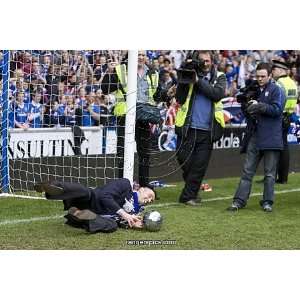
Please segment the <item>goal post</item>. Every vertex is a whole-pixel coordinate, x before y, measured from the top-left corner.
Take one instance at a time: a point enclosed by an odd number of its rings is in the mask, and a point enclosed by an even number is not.
[[[133,183],[134,165],[135,139],[135,127],[136,113],[137,91],[137,71],[138,51],[134,50],[130,50],[128,57],[128,90],[126,99],[127,105],[127,110],[125,128],[125,138],[124,161],[124,178],[128,178]]]
[[[9,62],[10,64],[9,55],[10,55],[9,50],[3,50],[2,67],[2,87],[1,108],[1,112],[2,116],[1,121],[1,189],[2,193],[8,193],[10,185],[9,169],[8,146],[8,138],[9,130],[8,125],[9,127],[8,120],[8,108],[9,86]]]

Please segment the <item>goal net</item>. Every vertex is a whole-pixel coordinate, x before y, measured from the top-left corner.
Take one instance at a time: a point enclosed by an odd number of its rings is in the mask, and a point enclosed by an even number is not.
[[[128,51],[118,50],[41,50],[14,50],[8,51],[0,50],[1,80],[1,148],[2,158],[1,162],[2,192],[7,192],[23,194],[31,194],[35,183],[56,180],[81,183],[92,187],[103,184],[109,179],[122,176],[123,168],[125,121],[115,116],[113,109],[116,102],[120,96],[119,77],[116,70],[118,65],[123,65],[127,73],[128,57]],[[117,130],[121,130],[123,137],[123,142],[117,144]]]

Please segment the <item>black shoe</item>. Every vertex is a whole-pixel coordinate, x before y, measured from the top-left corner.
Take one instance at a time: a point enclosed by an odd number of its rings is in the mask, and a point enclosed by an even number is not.
[[[237,203],[233,202],[230,207],[229,207],[225,210],[232,212],[236,212],[243,207],[240,207]]]
[[[80,221],[79,223],[78,219],[75,219],[72,215],[68,214],[63,217],[67,220],[66,221],[65,224],[70,226],[73,227],[77,228],[81,228],[85,229],[86,227],[84,223],[85,222]]]
[[[34,186],[35,191],[40,192],[40,193],[44,192],[51,196],[57,196],[63,194],[64,191],[62,187],[57,187],[59,186],[52,185],[49,183],[39,183]]]
[[[71,207],[68,211],[68,214],[81,221],[87,221],[96,219],[96,214],[90,210],[89,209],[85,209],[81,210],[75,207]]]
[[[266,212],[272,212],[272,210],[273,210],[271,205],[270,204],[266,204],[263,206],[263,210]]]
[[[34,185],[34,189],[35,191],[40,193],[44,192],[44,187],[45,183],[39,183]]]

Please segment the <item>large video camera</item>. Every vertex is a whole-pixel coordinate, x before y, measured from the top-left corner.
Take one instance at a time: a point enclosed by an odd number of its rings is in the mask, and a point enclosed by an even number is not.
[[[204,71],[205,64],[204,60],[200,59],[199,58],[199,51],[193,51],[188,54],[186,59],[183,63],[180,69],[177,70],[178,83],[181,84],[186,84],[195,83],[196,81],[197,76],[200,77],[203,73],[203,69]]]
[[[245,87],[240,89],[236,96],[237,102],[247,106],[253,100],[257,100],[259,96],[260,91],[258,82],[256,81],[258,80],[248,80]]]

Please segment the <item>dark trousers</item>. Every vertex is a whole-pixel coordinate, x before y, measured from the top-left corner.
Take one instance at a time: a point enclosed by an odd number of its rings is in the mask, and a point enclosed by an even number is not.
[[[117,151],[118,171],[118,178],[123,178],[124,168],[124,157],[125,137],[125,116],[123,116],[117,118]]]
[[[149,124],[144,122],[136,121],[135,131],[135,135],[137,150],[138,160],[138,164],[139,184],[142,186],[147,186],[149,183],[149,173],[150,163],[151,141],[151,133]]]
[[[282,151],[280,153],[277,169],[277,180],[282,183],[284,183],[288,181],[289,165],[290,160],[290,156],[287,138],[288,132],[289,131],[285,130],[283,132],[283,141],[284,147]]]
[[[280,150],[265,150],[261,151],[257,149],[256,142],[256,137],[254,134],[249,141],[247,149],[245,161],[243,166],[243,170],[239,185],[234,196],[233,201],[237,203],[239,207],[245,207],[251,191],[252,185],[252,179],[256,172],[259,163],[262,158],[264,159],[264,186],[263,199],[264,200],[260,201],[261,206],[268,204],[272,205],[274,201],[274,185],[275,181],[276,169],[278,161],[279,154]]]
[[[56,181],[54,181],[50,184],[63,188],[63,191],[61,195],[52,196],[46,193],[45,195],[47,199],[63,200],[64,206],[64,210],[68,210],[71,207],[76,207],[80,209],[89,209],[91,205],[92,190],[78,183],[71,183]]]
[[[50,184],[63,188],[63,191],[61,195],[52,196],[46,193],[46,198],[51,200],[52,199],[58,199],[63,200],[64,206],[64,210],[67,210],[71,207],[75,207],[79,209],[91,209],[91,202],[95,199],[95,195],[93,190],[82,185],[78,183],[70,183],[54,181]],[[112,232],[116,230],[118,226],[116,222],[113,218],[97,215],[94,220],[79,220],[71,214],[68,214],[64,217],[67,219],[66,224],[73,227],[86,229],[89,233],[104,232]]]
[[[136,120],[135,133],[135,137],[137,149],[138,161],[138,165],[139,183],[142,187],[148,185],[149,181],[149,175],[150,153],[151,149],[150,144],[151,140],[151,133],[149,124],[137,121]],[[124,158],[125,136],[125,116],[123,117],[118,117],[117,122],[117,148],[118,170],[118,178],[123,178],[124,168]]]
[[[185,185],[180,195],[179,202],[186,202],[193,199],[196,199],[204,176],[206,172],[210,158],[212,149],[211,135],[210,131],[206,131],[197,129],[190,128],[185,138],[178,136],[177,145],[177,159],[182,169],[183,173],[183,180],[185,181]]]

